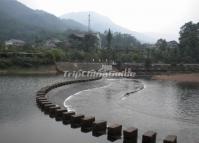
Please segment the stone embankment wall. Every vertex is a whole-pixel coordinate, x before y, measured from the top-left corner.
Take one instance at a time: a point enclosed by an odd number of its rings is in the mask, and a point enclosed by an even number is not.
[[[114,67],[118,69],[120,71],[124,71],[125,69],[129,69],[133,72],[136,72],[136,75],[153,75],[169,73],[190,73],[199,72],[199,64],[167,64],[153,64],[146,68],[144,64],[123,64],[121,65],[115,65]]]
[[[93,70],[98,71],[102,66],[102,64],[100,63],[82,63],[66,62],[59,62],[55,64],[57,65],[57,66],[60,70],[64,71],[68,71],[72,72],[73,71],[77,71],[81,69],[82,70],[88,71]]]

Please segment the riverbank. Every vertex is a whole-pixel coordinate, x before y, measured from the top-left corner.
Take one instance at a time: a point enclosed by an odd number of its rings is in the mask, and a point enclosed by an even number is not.
[[[34,67],[28,68],[16,67],[12,67],[4,69],[0,69],[0,75],[55,75],[59,73],[57,71],[55,65],[47,65],[45,66]]]
[[[178,74],[164,75],[156,75],[152,76],[152,79],[157,80],[167,80],[181,82],[194,82],[199,83],[199,73],[192,73],[188,74]]]
[[[96,71],[100,69],[101,68],[101,64],[99,63],[82,63],[64,62],[57,62],[55,66],[55,64],[49,65],[36,66],[30,67],[19,67],[15,66],[3,69],[0,68],[0,75],[53,75],[61,73],[63,73],[63,71],[68,71],[73,72],[71,71],[86,70],[84,71],[94,70]]]

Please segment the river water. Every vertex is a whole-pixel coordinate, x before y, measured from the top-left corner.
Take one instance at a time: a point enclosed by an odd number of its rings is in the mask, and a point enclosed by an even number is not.
[[[36,105],[35,100],[35,94],[40,88],[55,82],[60,81],[67,80],[62,77],[54,76],[0,76],[0,143],[83,143],[81,142],[97,143],[99,140],[93,137],[88,134],[82,134],[79,129],[73,130],[68,126],[64,126],[61,122],[57,122],[53,119],[49,118],[49,116],[40,111]],[[101,140],[106,140],[102,138]]]
[[[132,126],[137,127],[139,131],[139,139],[141,139],[141,135],[148,130],[152,130],[158,133],[157,137],[157,141],[160,142],[168,135],[172,134],[178,136],[178,141],[182,143],[193,142],[197,142],[199,139],[199,88],[198,84],[189,83],[184,83],[178,84],[174,82],[168,81],[142,80],[136,81],[128,79],[110,79],[106,80],[107,85],[98,88],[94,88],[87,90],[79,92],[70,97],[66,99],[64,104],[77,112],[85,114],[94,115],[96,118],[106,120],[110,123],[118,123],[122,124],[124,128]],[[125,93],[134,92],[131,94],[125,94]]]
[[[184,83],[178,84],[174,82],[164,81],[145,80],[117,79],[102,79],[102,80],[85,83],[81,83],[63,87],[57,89],[52,91],[48,94],[50,100],[58,104],[66,106],[72,110],[87,115],[94,115],[98,119],[106,120],[110,123],[121,123],[124,128],[133,126],[138,128],[139,136],[139,143],[141,140],[141,135],[148,130],[153,130],[157,132],[157,141],[161,142],[166,135],[173,134],[178,136],[178,142],[187,143],[185,142],[196,143],[199,139],[199,86],[196,84]],[[35,103],[35,92],[42,87],[55,82],[65,80],[62,76],[0,76],[0,143],[56,143],[64,143],[68,142],[73,143],[91,142],[89,143],[108,142],[105,135],[98,138],[92,136],[91,133],[81,133],[80,129],[72,129],[68,126],[63,125],[61,122],[57,122],[41,112],[37,107]],[[117,140],[116,143],[121,143],[123,140]]]

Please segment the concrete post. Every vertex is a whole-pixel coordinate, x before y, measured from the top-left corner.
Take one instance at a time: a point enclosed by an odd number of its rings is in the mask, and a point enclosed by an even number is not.
[[[142,139],[142,143],[156,143],[156,132],[151,131],[147,131],[147,132],[143,134]]]
[[[46,101],[47,102],[49,100],[45,99],[36,99],[37,104],[41,104],[39,103],[44,102]]]
[[[71,116],[76,114],[74,113],[76,112],[70,111],[68,112],[63,112],[62,116],[63,124],[69,124],[71,119]]]
[[[122,135],[122,125],[118,124],[113,124],[109,126],[108,127],[108,136],[113,137],[117,137]]]
[[[83,114],[78,114],[76,115],[72,115],[71,118],[71,127],[74,128],[79,127],[81,124],[81,119],[85,117],[84,116]]]
[[[62,118],[62,114],[63,112],[67,112],[67,109],[56,109],[55,112],[55,116],[56,120],[61,120]]]
[[[105,121],[95,121],[93,124],[93,131],[92,129],[93,134],[95,134],[98,133],[96,134],[106,132],[107,124],[107,122]]]
[[[129,127],[131,128],[128,128],[124,130],[123,129],[123,133],[124,143],[126,142],[137,143],[138,133],[138,129],[133,127]]]
[[[41,97],[45,95],[45,93],[41,93],[39,91],[36,95],[39,97]]]
[[[49,100],[41,100],[37,102],[39,103],[38,104],[41,109],[42,107],[42,105],[46,103],[51,103],[47,101]]]
[[[81,130],[83,131],[92,129],[93,125],[94,120],[95,122],[95,117],[91,116],[92,117],[86,117],[82,118],[81,123]]]
[[[55,107],[49,107],[49,113],[50,117],[54,117],[55,115],[55,113],[57,109],[61,109],[60,108],[57,104]]]
[[[163,141],[163,143],[177,143],[177,136],[173,135],[168,135]]]
[[[46,104],[48,105],[44,105],[44,111],[46,114],[49,113],[49,108],[51,107],[55,107],[55,105],[53,104]]]
[[[47,105],[49,105],[53,103],[46,101],[48,102],[42,102],[41,105],[41,109],[44,110],[44,106]]]

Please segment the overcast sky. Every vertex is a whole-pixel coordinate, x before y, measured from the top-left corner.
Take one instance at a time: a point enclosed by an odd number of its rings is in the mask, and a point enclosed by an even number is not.
[[[17,0],[34,9],[40,9],[46,11],[55,15],[60,16],[66,13],[72,12],[85,11],[94,11],[109,17],[115,23],[134,31],[141,32],[149,32],[167,34],[177,37],[181,26],[186,22],[190,21],[199,22],[199,0]]]

